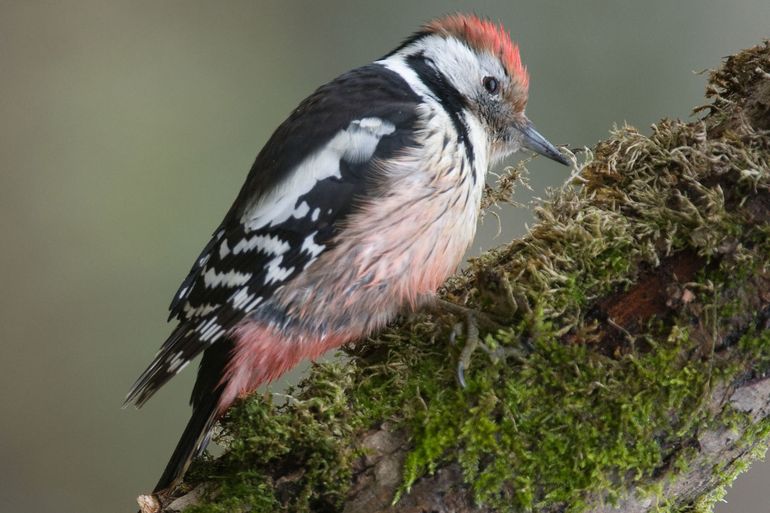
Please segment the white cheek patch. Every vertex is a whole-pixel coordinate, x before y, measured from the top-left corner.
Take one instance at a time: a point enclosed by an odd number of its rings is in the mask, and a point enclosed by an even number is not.
[[[341,178],[340,161],[343,160],[355,164],[363,163],[372,157],[381,138],[394,132],[396,127],[388,121],[372,117],[352,121],[347,128],[336,134],[325,146],[308,157],[293,170],[285,180],[261,197],[244,212],[241,221],[247,231],[254,231],[264,227],[278,225],[293,217],[298,219],[307,216],[311,208],[305,201],[297,205],[299,198],[311,191],[318,182],[332,177]]]
[[[443,39],[443,45],[431,45],[424,54],[435,63],[435,67],[444,75],[453,87],[466,97],[472,97],[481,83],[478,60],[475,53],[463,43],[453,38]]]
[[[458,91],[467,96],[474,94],[480,85],[481,72],[479,68],[479,59],[474,51],[469,48],[466,44],[452,37],[447,38],[437,35],[424,38],[404,48],[399,52],[383,60],[377,62],[398,74],[409,84],[413,91],[424,98],[431,98],[436,101],[440,101],[419,78],[416,73],[407,63],[405,57],[422,53],[424,57],[432,62]]]

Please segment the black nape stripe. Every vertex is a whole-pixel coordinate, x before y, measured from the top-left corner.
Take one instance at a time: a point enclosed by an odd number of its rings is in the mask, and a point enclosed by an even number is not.
[[[384,56],[383,55],[382,59],[386,59],[399,52],[405,48],[414,44],[424,38],[434,34],[433,32],[425,30],[414,33],[410,36],[403,40],[401,44]]]
[[[407,57],[407,63],[437,98],[449,116],[458,134],[459,142],[464,143],[467,158],[472,166],[474,165],[474,150],[469,137],[468,128],[463,117],[463,111],[467,104],[464,97],[460,93],[449,81],[446,76],[435,68],[421,52]],[[476,178],[475,173],[472,173],[474,182]]]

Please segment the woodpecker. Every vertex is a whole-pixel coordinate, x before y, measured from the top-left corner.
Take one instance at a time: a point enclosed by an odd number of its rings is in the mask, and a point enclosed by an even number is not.
[[[170,317],[179,323],[128,393],[125,404],[141,405],[202,351],[203,355],[191,397],[192,415],[169,462],[154,490],[157,494],[176,487],[192,459],[206,448],[214,422],[238,399],[277,378],[303,359],[313,359],[330,349],[361,338],[384,326],[404,308],[418,308],[433,297],[440,284],[456,269],[474,237],[486,172],[495,163],[524,147],[566,165],[560,152],[538,133],[525,115],[529,80],[517,48],[501,25],[471,15],[451,14],[429,22],[383,58],[345,73],[315,91],[288,116],[260,151],[237,198],[179,288],[170,305]]]

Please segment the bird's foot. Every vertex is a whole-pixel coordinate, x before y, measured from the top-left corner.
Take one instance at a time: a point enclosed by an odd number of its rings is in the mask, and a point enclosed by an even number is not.
[[[509,347],[503,347],[498,345],[492,341],[489,343],[482,341],[479,335],[479,324],[474,312],[468,308],[464,321],[458,322],[454,327],[450,337],[450,342],[456,343],[457,337],[463,335],[463,326],[465,329],[465,343],[462,349],[459,357],[456,371],[456,375],[458,382],[462,388],[466,388],[465,372],[470,367],[472,356],[477,349],[483,350],[487,355],[494,366],[500,362],[508,358],[514,358],[518,360],[523,361],[531,349],[527,346],[523,348]]]
[[[441,299],[437,299],[429,308],[438,313],[448,312],[457,317],[464,319],[473,318],[476,326],[481,328],[489,332],[497,332],[498,330],[505,329],[506,325],[497,321],[486,313]]]

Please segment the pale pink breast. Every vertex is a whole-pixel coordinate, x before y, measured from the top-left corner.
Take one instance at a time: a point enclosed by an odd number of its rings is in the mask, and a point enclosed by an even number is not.
[[[446,278],[455,271],[474,236],[483,183],[473,181],[469,164],[458,167],[459,151],[455,144],[454,153],[422,151],[388,163],[383,189],[378,199],[362,205],[349,217],[333,249],[324,253],[303,273],[277,292],[273,300],[300,327],[287,331],[253,322],[246,322],[237,328],[235,353],[225,375],[226,389],[220,404],[225,408],[238,396],[250,393],[260,385],[273,380],[305,358],[313,359],[329,349],[364,336],[385,325],[405,306],[415,307],[433,295]],[[437,144],[441,144],[443,133],[436,131]]]

